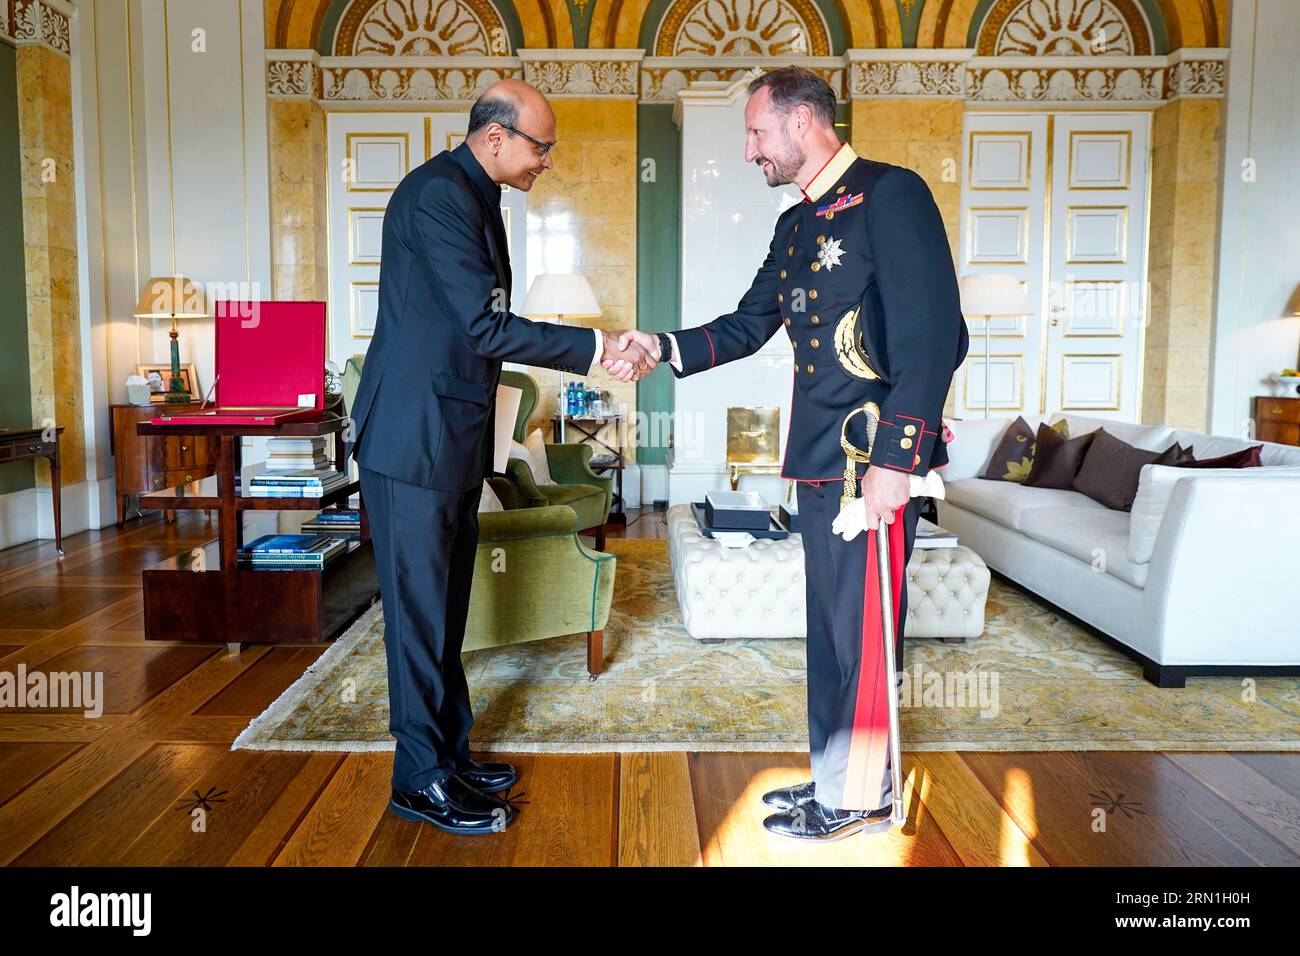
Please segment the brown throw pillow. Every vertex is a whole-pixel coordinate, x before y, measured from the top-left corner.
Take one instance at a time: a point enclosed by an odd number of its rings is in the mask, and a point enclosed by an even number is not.
[[[1018,417],[1005,431],[993,455],[987,471],[978,477],[990,480],[1002,480],[1024,483],[1032,468],[1036,445],[1035,434],[1023,417]],[[1068,422],[1064,419],[1050,427],[1063,437],[1068,437]]]
[[[1179,467],[1187,467],[1189,463],[1195,461],[1190,447],[1186,448],[1175,442],[1157,457],[1151,464]]]
[[[1073,438],[1066,438],[1053,428],[1044,424],[1039,426],[1032,466],[1024,482],[1025,486],[1070,490],[1086,454],[1095,436],[1095,431]]]
[[[1164,464],[1176,460],[1180,447],[1176,444],[1160,453],[1133,447],[1100,428],[1094,434],[1094,439],[1072,484],[1073,488],[1113,510],[1129,511],[1137,491],[1141,470],[1145,465],[1157,463]]]
[[[1262,445],[1255,445],[1239,451],[1211,459],[1198,460],[1191,457],[1189,452],[1188,460],[1177,463],[1179,467],[1196,468],[1237,468],[1262,467]]]

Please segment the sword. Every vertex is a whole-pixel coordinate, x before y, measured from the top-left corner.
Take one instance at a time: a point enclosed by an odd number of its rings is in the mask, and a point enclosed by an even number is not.
[[[889,526],[882,516],[876,529],[878,579],[885,664],[890,684],[887,694],[889,726],[889,751],[892,800],[891,822],[900,825],[905,822],[901,767],[901,749],[896,657],[896,623],[894,619],[891,556],[889,546]],[[875,403],[869,402],[849,414],[842,425],[841,444],[846,453],[846,466],[841,504],[841,519],[844,506],[857,497],[856,462],[869,462],[876,438],[881,413]],[[854,414],[863,414],[869,447],[864,451],[847,441],[847,424]],[[848,541],[855,532],[844,535]]]

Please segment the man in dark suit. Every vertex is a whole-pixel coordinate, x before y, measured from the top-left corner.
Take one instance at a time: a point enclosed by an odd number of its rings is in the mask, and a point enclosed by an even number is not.
[[[458,833],[497,833],[516,818],[513,806],[493,795],[509,789],[518,777],[510,764],[471,761],[467,750],[472,714],[461,656],[477,543],[477,509],[485,476],[492,470],[495,393],[503,360],[583,374],[604,357],[620,360],[615,376],[627,382],[650,370],[657,359],[636,342],[620,348],[617,333],[532,322],[508,311],[512,280],[500,204],[500,183],[525,191],[552,165],[556,120],[544,96],[523,81],[504,80],[490,86],[472,107],[465,143],[436,156],[407,175],[393,193],[384,216],[377,324],[354,402],[355,453],[370,524],[384,613],[392,733],[396,742],[390,809],[399,816]]]
[[[792,408],[782,475],[797,484],[806,580],[809,727],[812,781],[766,794],[763,800],[780,811],[763,821],[770,832],[820,841],[889,829],[892,791],[887,763],[887,693],[896,692],[884,669],[874,535],[836,537],[842,490],[859,482],[867,529],[890,523],[897,661],[901,667],[906,598],[903,576],[919,513],[910,482],[947,462],[941,414],[953,373],[966,355],[967,341],[953,263],[943,223],[924,179],[907,169],[861,159],[834,132],[835,94],[819,76],[802,68],[786,66],[753,80],[746,109],[746,160],[760,165],[770,186],[797,183],[804,200],[780,214],[766,259],[735,311],[701,326],[660,336],[660,353],[679,378],[751,355],[784,326],[795,357]],[[857,449],[869,448],[862,411],[870,402],[878,408],[880,423],[869,463],[847,462],[840,433]],[[653,337],[630,331],[623,339],[653,348]],[[622,372],[622,363],[611,355],[605,367]]]

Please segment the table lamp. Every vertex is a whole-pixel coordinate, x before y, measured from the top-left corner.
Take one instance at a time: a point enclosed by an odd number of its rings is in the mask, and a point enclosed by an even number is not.
[[[183,275],[152,277],[144,284],[135,313],[136,318],[171,318],[170,343],[171,370],[166,401],[170,403],[192,401],[192,394],[185,388],[180,375],[178,332],[178,320],[182,318],[198,318],[207,316],[204,294],[202,288]]]
[[[520,313],[530,319],[564,325],[566,319],[601,317],[601,311],[592,289],[584,276],[575,274],[544,273],[537,276],[530,286]],[[557,409],[560,420],[560,442],[565,442],[565,424],[568,410],[562,406]],[[565,373],[560,373],[560,392],[564,395],[566,384]]]
[[[963,276],[960,280],[960,298],[962,312],[968,320],[979,317],[984,319],[984,417],[988,419],[990,406],[989,381],[991,342],[991,318],[1030,315],[1033,311],[1020,280],[1014,275],[1002,273],[981,273]]]

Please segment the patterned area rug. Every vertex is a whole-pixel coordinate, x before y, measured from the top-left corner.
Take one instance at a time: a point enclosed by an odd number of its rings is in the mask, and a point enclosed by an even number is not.
[[[803,641],[753,638],[703,646],[685,633],[673,588],[665,541],[612,539],[607,547],[618,555],[615,602],[605,634],[606,670],[595,682],[587,678],[582,634],[468,653],[465,662],[476,719],[471,744],[476,750],[514,752],[648,751],[653,750],[796,751],[807,749]],[[985,635],[961,645],[922,640],[906,642],[902,736],[905,750],[1300,750],[1300,679],[1191,679],[1185,689],[1159,689],[1143,680],[1138,665],[1039,599],[995,577],[988,602]],[[382,611],[377,604],[238,737],[233,749],[316,751],[390,750]]]

